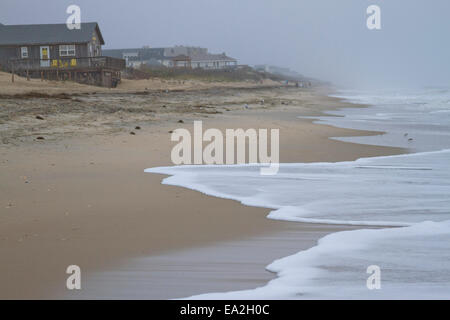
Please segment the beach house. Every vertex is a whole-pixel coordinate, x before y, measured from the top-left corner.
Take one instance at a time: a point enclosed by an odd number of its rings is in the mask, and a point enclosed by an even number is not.
[[[109,87],[115,86],[120,79],[120,73],[125,67],[125,60],[102,56],[102,47],[105,43],[104,39],[97,22],[82,23],[80,29],[69,29],[66,24],[7,25],[0,25],[0,69],[29,77],[39,77],[43,79],[62,80],[70,80]]]
[[[192,68],[213,69],[221,69],[232,68],[237,66],[237,60],[233,58],[229,57],[224,53],[220,54],[212,54],[207,52],[203,53],[195,54],[191,56],[191,62]]]
[[[108,49],[103,51],[103,55],[107,56],[120,59],[125,59],[127,67],[138,68],[142,65],[155,66],[167,66],[170,64],[171,58],[164,55],[165,49],[163,48],[151,48],[146,46],[141,48],[115,49]]]
[[[179,56],[172,57],[170,62],[169,67],[178,68],[191,68],[191,59],[189,56],[185,55],[177,55]]]

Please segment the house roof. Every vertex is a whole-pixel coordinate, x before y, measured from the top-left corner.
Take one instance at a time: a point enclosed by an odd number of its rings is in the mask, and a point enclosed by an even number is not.
[[[216,54],[205,53],[201,54],[196,54],[191,56],[192,62],[197,61],[236,61],[236,59],[229,57],[224,54]]]
[[[61,44],[65,43],[69,44],[80,43],[86,43],[91,41],[94,31],[97,31],[101,45],[105,44],[104,40],[97,23],[93,22],[91,23],[81,23],[81,29],[77,29],[69,30],[66,24],[46,24],[24,25],[4,25],[0,26],[0,45],[27,45],[50,44]]]
[[[179,56],[171,57],[171,60],[176,61],[191,61],[191,57],[190,57],[186,55],[177,55]]]

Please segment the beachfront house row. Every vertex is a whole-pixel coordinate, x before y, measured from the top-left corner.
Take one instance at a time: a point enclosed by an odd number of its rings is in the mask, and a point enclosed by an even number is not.
[[[31,77],[40,77],[44,79],[63,80],[72,80],[80,82],[111,87],[115,86],[120,79],[120,71],[125,68],[125,60],[102,56],[102,47],[105,43],[103,36],[97,23],[82,23],[80,29],[69,29],[66,24],[9,25],[0,25],[0,69]]]
[[[237,66],[237,60],[233,58],[228,57],[225,53],[221,54],[213,54],[209,53],[207,48],[183,46],[173,46],[175,47],[157,48],[146,47],[135,49],[124,49],[104,50],[104,55],[118,58],[122,58],[126,60],[127,67],[138,68],[143,65],[154,67],[156,66],[174,68],[185,68],[218,69],[232,68]]]

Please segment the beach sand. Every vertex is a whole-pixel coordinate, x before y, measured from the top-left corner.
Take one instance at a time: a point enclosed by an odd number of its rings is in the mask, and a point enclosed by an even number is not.
[[[120,85],[116,88],[107,88],[81,84],[68,81],[42,81],[39,79],[28,79],[17,76],[14,77],[14,82],[12,82],[12,75],[8,73],[0,71],[0,96],[4,97],[13,96],[20,96],[37,94],[55,96],[94,94],[109,94],[153,92],[169,90],[174,91],[181,91],[183,90],[196,91],[215,88],[252,88],[256,87],[277,85],[277,82],[267,79],[261,83],[253,81],[219,82],[195,80],[187,80],[165,79],[154,78],[139,80],[122,79]]]
[[[115,273],[132,260],[155,257],[148,267],[158,265],[158,258],[165,257],[167,268],[158,267],[165,273],[147,273],[160,283],[144,294],[130,297],[137,298],[173,298],[213,291],[224,291],[261,286],[274,275],[264,271],[264,266],[273,260],[312,246],[323,235],[348,228],[340,226],[320,226],[267,220],[268,209],[245,207],[234,201],[212,198],[193,191],[161,184],[162,176],[142,172],[145,168],[170,165],[170,151],[175,144],[170,141],[170,131],[180,127],[192,130],[194,120],[202,120],[205,128],[280,128],[280,162],[341,161],[373,156],[404,153],[402,149],[360,145],[330,140],[328,137],[377,134],[314,124],[309,120],[296,118],[301,115],[318,115],[323,111],[348,105],[336,99],[327,97],[320,90],[288,88],[247,87],[234,84],[233,88],[216,87],[199,90],[145,95],[130,93],[109,95],[105,93],[67,98],[34,98],[4,97],[0,99],[0,133],[3,143],[0,147],[0,279],[0,299],[33,299],[70,298],[72,293],[65,290],[67,265],[80,265],[84,280],[104,271]],[[297,245],[264,245],[268,250],[245,250],[260,241],[269,243],[283,234],[299,238]],[[217,264],[233,254],[220,248],[231,244],[248,263],[235,267]],[[215,259],[210,259],[210,271],[216,270],[216,275],[200,279],[197,271],[208,267],[197,251],[216,253]],[[73,293],[73,297],[103,298],[123,295],[110,294],[96,297],[95,289]],[[171,273],[172,264],[184,266]],[[164,279],[172,278],[172,285],[165,286]],[[183,281],[174,286],[175,275]],[[244,110],[243,102],[250,104],[250,110]],[[44,120],[36,120],[36,114],[43,115]],[[264,106],[257,103],[262,97],[265,101]],[[242,271],[238,277],[233,271]],[[36,140],[40,135],[46,140]]]

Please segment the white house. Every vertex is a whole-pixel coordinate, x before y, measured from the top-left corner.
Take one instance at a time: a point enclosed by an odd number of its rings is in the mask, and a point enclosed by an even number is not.
[[[224,53],[222,54],[217,54],[203,53],[201,54],[196,54],[191,56],[191,64],[192,68],[215,69],[222,69],[229,68],[237,66],[237,60],[233,58],[229,57]]]

